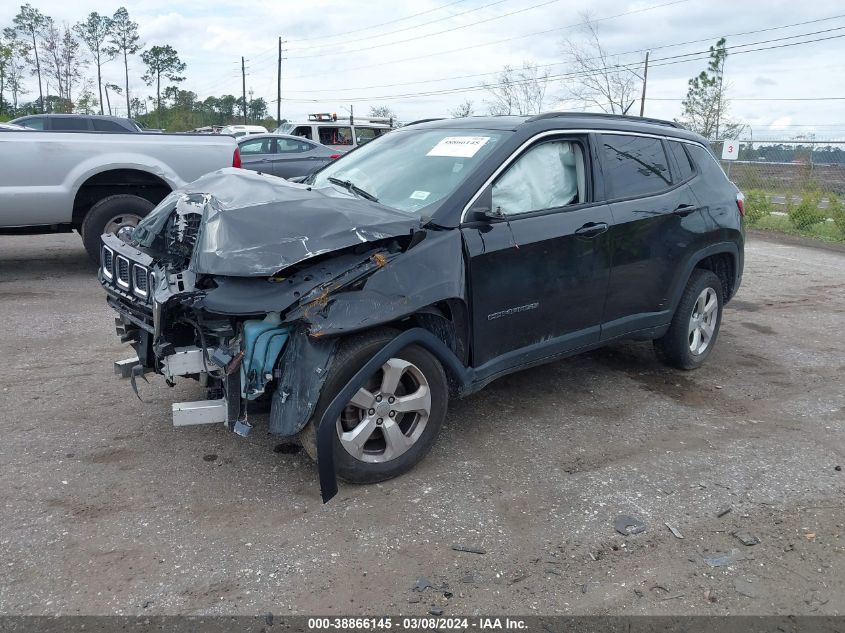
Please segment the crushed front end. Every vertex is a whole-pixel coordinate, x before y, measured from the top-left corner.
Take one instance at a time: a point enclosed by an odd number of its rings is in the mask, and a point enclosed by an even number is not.
[[[140,378],[151,371],[162,375],[171,386],[178,377],[195,378],[206,391],[204,400],[172,404],[174,425],[222,423],[243,436],[251,430],[249,414],[257,401],[270,402],[270,433],[295,436],[311,418],[337,347],[338,336],[402,316],[430,298],[463,292],[461,252],[457,230],[427,261],[438,262],[458,254],[451,267],[460,273],[444,276],[431,269],[427,284],[425,265],[399,266],[388,276],[381,274],[426,236],[418,221],[373,203],[340,192],[322,191],[241,170],[223,170],[199,179],[186,190],[169,195],[138,227],[130,244],[112,235],[103,235],[99,279],[115,312],[118,336],[137,351],[131,378],[137,394]],[[396,287],[412,277],[422,278],[422,292],[412,299]]]

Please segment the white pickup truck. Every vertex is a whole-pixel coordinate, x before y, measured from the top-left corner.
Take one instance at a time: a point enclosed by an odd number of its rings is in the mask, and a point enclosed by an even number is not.
[[[0,130],[0,233],[43,233],[75,230],[81,234],[84,246],[93,259],[99,260],[100,234],[112,233],[127,239],[135,225],[169,193],[207,173],[224,167],[241,166],[236,139],[223,135],[77,133]]]

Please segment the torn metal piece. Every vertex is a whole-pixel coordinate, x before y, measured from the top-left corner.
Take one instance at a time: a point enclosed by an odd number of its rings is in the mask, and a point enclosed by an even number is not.
[[[457,545],[452,545],[451,549],[455,551],[483,555],[487,553],[487,551],[481,547],[464,545],[456,544]]]
[[[672,525],[667,522],[663,524],[672,532],[672,533],[675,537],[679,539],[683,539],[684,537],[678,529]]]
[[[717,512],[716,517],[720,518],[726,515],[732,511],[732,506],[728,506]]]
[[[739,550],[735,548],[729,553],[717,553],[707,557],[704,557],[704,562],[711,567],[729,566],[742,559],[742,558],[739,554]]]
[[[137,377],[141,377],[145,382],[149,384],[149,382],[145,375],[144,368],[140,365],[136,365],[132,367],[130,378],[130,384],[133,390],[133,391],[140,401],[146,403],[146,402],[140,395],[136,381]]]
[[[195,425],[222,423],[226,421],[227,404],[225,399],[220,399],[216,400],[209,400],[189,402],[172,403],[172,416],[173,426],[177,427]]]
[[[751,546],[761,543],[760,539],[756,536],[747,532],[738,531],[733,533],[733,534],[743,545],[747,546]]]
[[[624,515],[621,515],[614,520],[614,529],[619,533],[625,536],[642,533],[646,530],[646,526],[643,522],[636,518]]]
[[[137,355],[123,360],[114,362],[114,373],[122,378],[129,378],[131,375],[133,367],[141,363]]]

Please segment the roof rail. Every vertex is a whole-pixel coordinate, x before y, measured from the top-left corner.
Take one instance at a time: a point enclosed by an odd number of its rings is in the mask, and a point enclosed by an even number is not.
[[[564,118],[568,117],[577,118],[589,118],[621,120],[632,122],[642,122],[667,126],[680,129],[684,129],[682,125],[672,121],[647,117],[631,116],[616,114],[588,112],[547,112],[530,117],[525,121],[526,123],[553,118]]]
[[[433,118],[429,118],[417,120],[411,122],[404,125],[404,127],[412,126],[413,125],[436,121],[445,120],[446,117],[435,117]]]

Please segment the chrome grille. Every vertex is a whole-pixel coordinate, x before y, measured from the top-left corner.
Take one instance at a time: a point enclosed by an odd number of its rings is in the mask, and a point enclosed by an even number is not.
[[[138,264],[133,264],[133,289],[136,294],[142,297],[146,297],[149,292],[149,285],[148,272],[147,268]]]
[[[117,266],[116,270],[117,276],[117,284],[122,287],[128,289],[130,286],[130,264],[129,260],[122,256],[118,255],[117,258]]]
[[[103,275],[109,279],[113,279],[114,253],[110,248],[103,246],[102,251],[102,257],[101,259]]]

